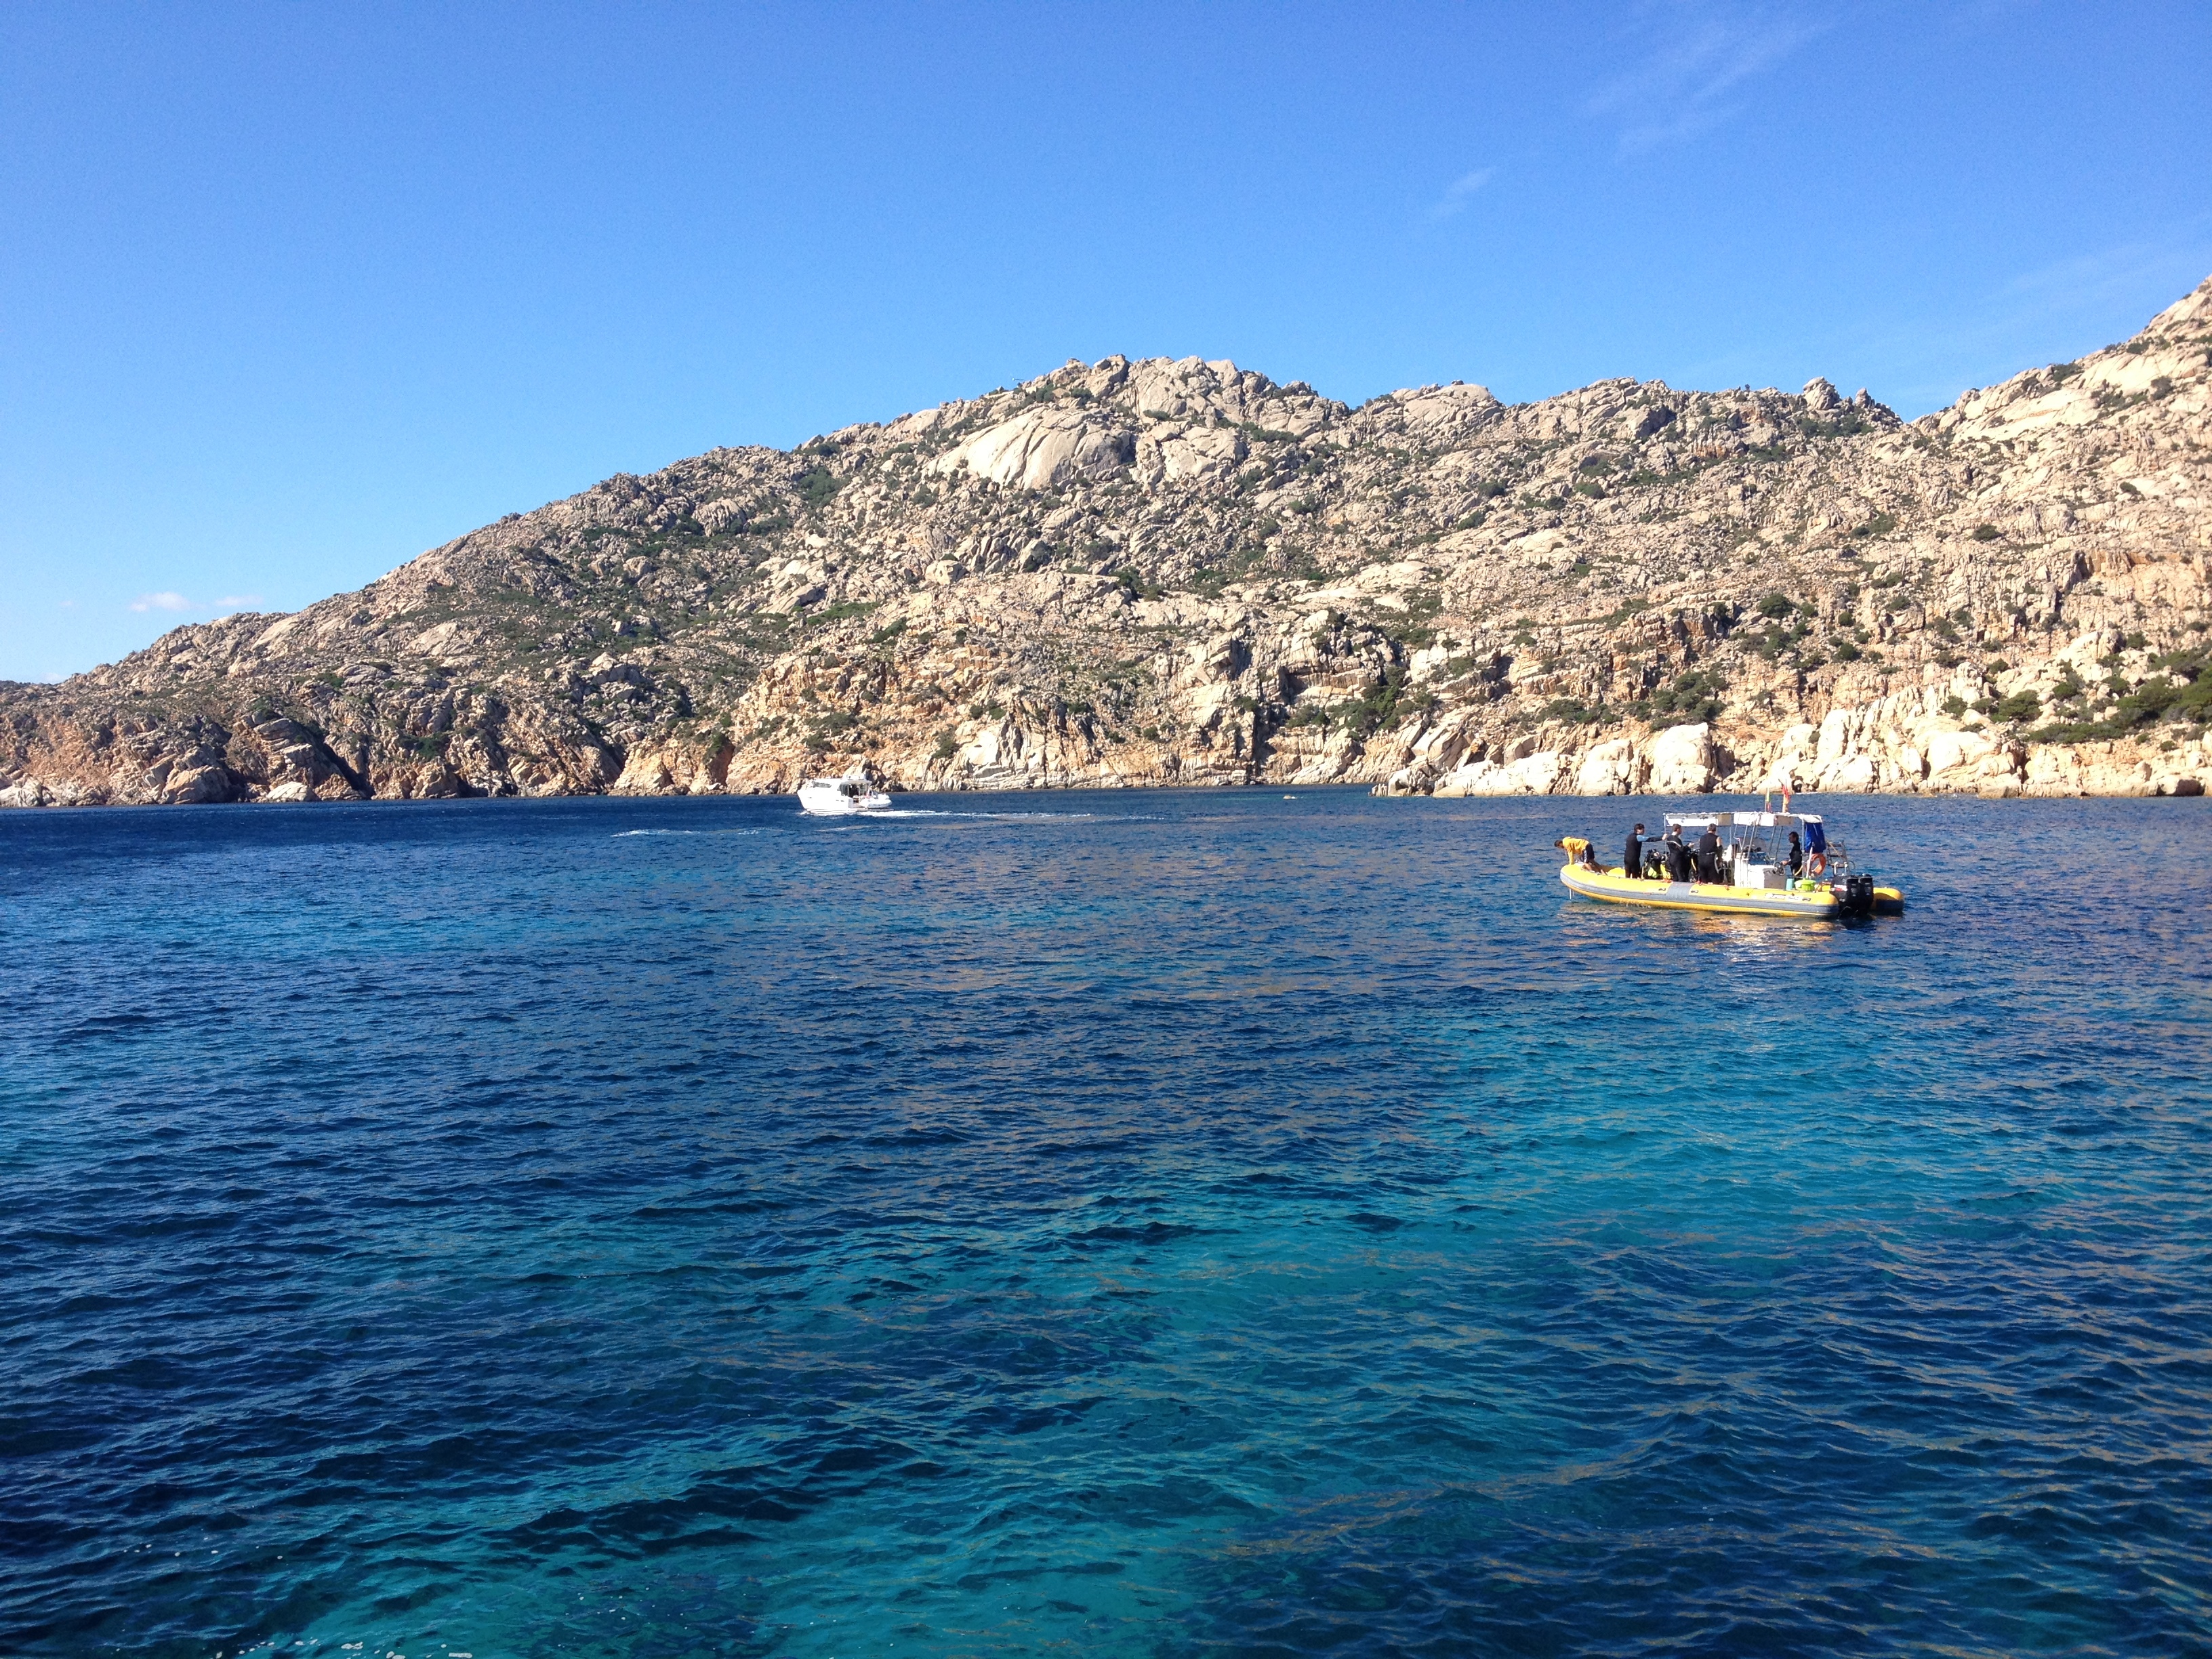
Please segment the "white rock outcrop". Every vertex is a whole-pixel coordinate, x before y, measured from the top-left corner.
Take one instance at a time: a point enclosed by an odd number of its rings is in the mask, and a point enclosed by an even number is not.
[[[1441,798],[1523,796],[1553,793],[1566,768],[1567,757],[1562,751],[1547,749],[1502,763],[1486,759],[1467,762],[1438,781],[1432,793]]]
[[[1635,793],[1644,771],[1633,741],[1626,738],[1615,738],[1596,744],[1584,757],[1577,775],[1576,793],[1584,796],[1604,796]]]
[[[1133,434],[1098,422],[1080,413],[1033,411],[1015,417],[975,436],[932,463],[932,471],[942,474],[963,471],[997,484],[1042,491],[1085,478],[1103,478],[1127,465],[1135,457],[1136,443]]]
[[[1711,790],[1716,779],[1714,747],[1711,726],[1705,723],[1673,726],[1658,732],[1650,741],[1649,750],[1649,791],[1659,794],[1702,793]]]

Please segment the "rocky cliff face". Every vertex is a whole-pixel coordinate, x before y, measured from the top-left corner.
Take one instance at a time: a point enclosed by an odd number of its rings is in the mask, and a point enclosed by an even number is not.
[[[22,805],[777,790],[865,761],[907,789],[1348,781],[1440,794],[1755,789],[1786,775],[1801,789],[1973,790],[1987,794],[2196,793],[2208,774],[2207,560],[2212,557],[2212,281],[2118,347],[2021,374],[1909,425],[1863,392],[1692,392],[1620,379],[1522,406],[1458,383],[1394,393],[1355,409],[1220,361],[1076,362],[1017,388],[823,436],[793,452],[725,448],[497,522],[307,610],[181,628],[132,657],[53,686],[0,685],[0,803]]]

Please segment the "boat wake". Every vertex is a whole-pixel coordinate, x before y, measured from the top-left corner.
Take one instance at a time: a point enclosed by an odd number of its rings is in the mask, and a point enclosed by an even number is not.
[[[860,816],[872,819],[895,818],[936,818],[1003,821],[1051,821],[1115,823],[1137,823],[1158,821],[1158,814],[1136,814],[1121,815],[1084,812],[963,811],[918,808],[872,810]]]
[[[1018,812],[964,811],[939,809],[883,809],[869,812],[866,816],[876,818],[921,818],[933,817],[1007,820],[1095,820],[1098,815],[1086,812]]]
[[[757,828],[705,830],[660,829],[641,829],[613,832],[611,838],[718,836],[740,836],[759,835],[762,831]]]

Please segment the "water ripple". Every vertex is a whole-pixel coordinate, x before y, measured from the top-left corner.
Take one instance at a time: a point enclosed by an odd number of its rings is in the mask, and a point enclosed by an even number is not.
[[[1073,798],[1046,812],[941,799],[848,824],[806,824],[786,802],[637,800],[0,816],[6,1199],[0,1220],[0,1646],[10,1652],[477,1654],[2132,1654],[2212,1651],[2212,1124],[2203,1075],[2212,992],[2198,906],[2212,833],[2203,803],[1836,802],[1856,845],[1891,848],[1914,901],[1907,918],[1850,928],[1612,911],[1563,899],[1549,860],[1559,832],[1620,830],[1603,802],[1392,802],[1317,791]],[[2071,872],[2065,902],[1999,877],[2012,858]]]

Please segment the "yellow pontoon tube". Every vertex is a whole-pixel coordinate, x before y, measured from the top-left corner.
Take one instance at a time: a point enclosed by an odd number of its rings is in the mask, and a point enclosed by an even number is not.
[[[1627,878],[1619,869],[1596,870],[1570,862],[1561,868],[1560,879],[1571,891],[1595,899],[1662,908],[1722,911],[1818,920],[1833,920],[1840,908],[1836,896],[1824,886],[1810,891],[1747,888],[1695,882],[1682,882]]]

